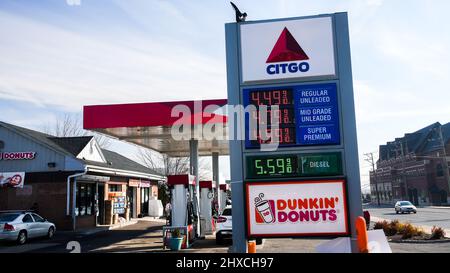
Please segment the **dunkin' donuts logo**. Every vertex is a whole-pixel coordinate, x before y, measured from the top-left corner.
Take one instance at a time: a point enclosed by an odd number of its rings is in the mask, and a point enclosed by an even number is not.
[[[274,201],[272,200],[264,200],[264,194],[260,193],[258,197],[255,198],[255,210],[256,222],[259,223],[271,223],[275,222],[275,210]]]
[[[341,199],[337,197],[305,198],[295,199],[264,200],[264,194],[260,193],[258,197],[255,198],[255,220],[257,224],[284,223],[313,222],[333,222],[337,220],[337,212],[336,208]]]

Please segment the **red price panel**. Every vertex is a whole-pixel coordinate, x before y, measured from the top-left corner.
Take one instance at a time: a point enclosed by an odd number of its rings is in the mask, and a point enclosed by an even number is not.
[[[293,94],[292,89],[286,89],[282,90],[275,90],[257,91],[253,91],[249,93],[249,104],[254,105],[265,105],[270,106],[274,105],[283,106],[293,105]]]
[[[266,131],[266,135],[265,136],[261,130],[254,130],[250,133],[254,134],[252,135],[252,139],[250,141],[253,147],[254,146],[258,146],[261,144],[268,144],[272,143],[272,134],[278,141],[279,145],[291,145],[296,143],[295,127],[285,127],[283,128],[279,128],[274,131],[270,128],[269,127]]]
[[[294,109],[292,108],[286,108],[274,110],[275,109],[269,109],[268,107],[267,112],[267,116],[265,119],[263,115],[264,114],[259,111],[255,112],[252,112],[252,119],[256,121],[256,124],[264,124],[271,125],[272,120],[273,121],[277,121],[280,127],[281,127],[285,125],[294,125],[295,120],[295,116]]]
[[[247,105],[254,105],[257,109],[249,118],[256,124],[256,128],[252,128],[252,132],[248,127],[248,134],[249,140],[248,144],[253,147],[258,147],[262,144],[274,143],[272,139],[274,136],[278,141],[279,145],[291,145],[296,143],[295,112],[294,108],[293,89],[279,89],[269,90],[266,89],[262,90],[253,90],[245,94]],[[260,106],[267,106],[267,114],[260,110]],[[278,122],[278,129],[273,128],[273,122]],[[272,109],[273,106],[277,106],[277,109]],[[266,133],[266,137],[264,136],[264,132]]]

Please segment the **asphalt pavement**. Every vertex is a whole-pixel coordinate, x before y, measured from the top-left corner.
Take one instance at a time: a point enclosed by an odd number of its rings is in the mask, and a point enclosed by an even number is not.
[[[0,253],[67,253],[74,250],[73,246],[78,245],[81,253],[134,253],[167,252],[162,247],[162,230],[163,222],[140,221],[135,224],[111,230],[100,231],[92,234],[84,233],[60,232],[52,239],[38,239],[32,240],[22,247],[11,243],[0,243]],[[398,219],[402,221],[409,221],[414,224],[420,224],[447,223],[450,217],[450,209],[434,208],[419,208],[418,214],[404,215],[397,215],[389,208],[368,208],[372,216],[387,219]],[[328,241],[328,239],[266,239],[262,245],[257,246],[257,253],[314,253],[317,245]],[[395,253],[407,252],[412,253],[446,252],[450,252],[450,243],[432,243],[419,244],[397,243],[390,242],[391,249]],[[230,245],[216,246],[214,236],[207,236],[206,240],[197,240],[192,247],[181,252],[208,253],[227,253]]]
[[[67,232],[57,232],[54,238],[50,239],[34,239],[21,246],[13,243],[4,242],[0,243],[0,253],[68,253],[74,251],[83,253],[92,252],[136,252],[162,250],[162,228],[163,224],[159,222],[145,221],[139,221],[135,224],[112,230],[103,230],[93,233],[77,232],[79,233]]]

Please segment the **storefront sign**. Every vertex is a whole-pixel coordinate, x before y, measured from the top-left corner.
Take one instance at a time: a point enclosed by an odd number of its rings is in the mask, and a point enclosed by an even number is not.
[[[320,76],[332,76],[336,75],[333,36],[332,17],[322,17],[320,18],[314,18],[294,20],[285,20],[281,21],[252,24],[240,24],[241,40],[242,72],[242,82],[268,80],[274,80]]]
[[[0,173],[0,187],[4,188],[8,187],[15,188],[23,188],[24,184],[25,177],[25,173],[23,172],[9,172],[7,173]]]
[[[140,180],[130,179],[129,180],[129,184],[127,184],[131,187],[139,187],[140,185]]]
[[[307,236],[345,236],[349,235],[348,213],[347,208],[345,180],[322,180],[320,181],[301,181],[279,182],[246,182],[247,235],[249,238],[262,237],[284,237]]]
[[[35,158],[36,153],[34,152],[5,152],[1,153],[0,151],[0,160],[31,160]]]
[[[149,181],[141,181],[140,186],[142,188],[150,188],[151,186],[151,182]]]
[[[134,179],[129,179],[129,184],[127,184],[131,187],[134,187],[147,188],[151,187],[151,183],[150,181]]]
[[[80,177],[79,180],[84,180],[100,182],[106,182],[110,181],[110,177],[105,176],[89,175],[84,175]]]

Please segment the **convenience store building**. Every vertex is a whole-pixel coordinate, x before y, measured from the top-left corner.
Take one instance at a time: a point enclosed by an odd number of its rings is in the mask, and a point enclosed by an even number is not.
[[[67,230],[115,224],[122,218],[126,220],[137,217],[146,216],[157,211],[162,211],[162,206],[158,200],[158,183],[166,180],[164,176],[144,166],[117,153],[101,148],[93,136],[71,137],[56,137],[3,122],[0,123],[0,181],[8,181],[8,176],[22,178],[22,183],[15,187],[11,184],[3,183],[0,189],[0,210],[17,210],[37,208],[39,214],[50,221],[55,223],[58,229]]]

